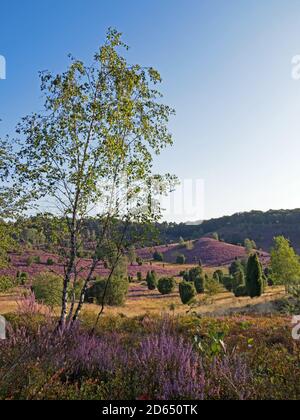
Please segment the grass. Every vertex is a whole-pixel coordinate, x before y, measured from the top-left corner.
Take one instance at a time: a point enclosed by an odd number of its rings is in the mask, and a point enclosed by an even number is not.
[[[179,315],[184,314],[190,311],[209,316],[226,315],[237,312],[250,313],[256,312],[261,313],[272,313],[272,306],[270,303],[284,296],[284,287],[278,287],[268,288],[263,296],[255,299],[246,298],[235,298],[233,294],[225,291],[209,298],[207,295],[198,295],[192,308],[181,303],[178,291],[170,295],[164,296],[160,295],[158,291],[149,291],[144,283],[135,283],[130,284],[128,297],[125,305],[121,307],[106,307],[104,315],[124,315],[128,317],[134,317],[143,315],[147,313],[152,313],[158,315],[169,313]],[[17,307],[17,301],[21,294],[21,290],[17,289],[10,293],[0,295],[0,313],[4,315],[15,311]],[[86,304],[84,311],[91,313],[98,313],[99,306],[91,304]]]

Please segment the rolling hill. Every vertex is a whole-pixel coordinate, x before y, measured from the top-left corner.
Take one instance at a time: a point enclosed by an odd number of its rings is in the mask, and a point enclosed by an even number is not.
[[[206,237],[193,241],[191,245],[187,247],[183,245],[175,244],[167,246],[160,246],[142,249],[137,251],[139,256],[145,259],[151,259],[155,250],[162,253],[166,262],[175,263],[177,256],[183,254],[186,258],[186,262],[189,264],[197,264],[200,259],[203,265],[210,267],[214,267],[228,265],[233,262],[237,258],[245,258],[247,255],[244,247],[234,245],[219,241]],[[259,251],[260,257],[263,263],[266,263],[269,259],[269,255],[267,252]]]

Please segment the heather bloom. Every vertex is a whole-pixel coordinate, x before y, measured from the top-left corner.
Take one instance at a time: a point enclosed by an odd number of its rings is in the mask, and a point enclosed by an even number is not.
[[[199,355],[195,353],[191,344],[187,344],[182,338],[167,334],[163,331],[157,335],[152,335],[143,340],[135,353],[136,363],[141,376],[140,378],[146,389],[151,389],[151,395],[162,400],[167,399],[192,398],[201,400],[204,399],[205,381],[205,376],[202,364]]]
[[[8,328],[8,339],[0,344],[0,395],[6,396],[8,391],[17,399],[26,395],[28,383],[32,383],[36,371],[44,373],[38,376],[41,389],[46,389],[54,376],[62,386],[71,386],[92,380],[101,384],[100,398],[119,399],[148,399],[171,400],[194,399],[198,400],[228,398],[244,399],[250,396],[247,390],[250,376],[244,360],[235,354],[217,358],[212,362],[196,351],[191,342],[185,339],[177,333],[172,323],[167,318],[160,321],[155,332],[151,321],[147,326],[148,331],[145,335],[135,334],[104,333],[100,336],[90,334],[78,324],[61,331],[56,331],[52,322],[46,317],[44,322],[35,331],[22,326],[16,329]],[[32,295],[27,299],[22,302],[24,310],[35,315],[38,309]],[[40,388],[35,385],[34,392]]]

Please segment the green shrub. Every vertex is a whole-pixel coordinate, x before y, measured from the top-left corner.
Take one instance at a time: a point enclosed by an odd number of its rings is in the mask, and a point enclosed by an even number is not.
[[[261,296],[263,294],[264,290],[264,283],[263,276],[262,267],[257,254],[253,254],[255,255],[250,256],[248,261],[246,283],[248,295],[252,298]]]
[[[224,275],[223,271],[221,270],[216,270],[213,275],[213,278],[221,283],[222,283],[222,282]]]
[[[229,272],[230,276],[234,276],[234,274],[238,271],[244,271],[244,268],[242,262],[240,260],[236,260],[230,265],[229,270]]]
[[[236,298],[237,297],[244,297],[248,296],[247,289],[245,285],[240,285],[235,289],[234,293]]]
[[[129,283],[127,278],[120,276],[114,276],[109,281],[106,279],[98,279],[94,285],[89,289],[86,295],[86,301],[91,301],[93,298],[99,306],[103,302],[109,306],[122,306],[125,302],[128,292]]]
[[[195,267],[189,270],[189,281],[191,282],[195,282],[196,278],[202,275],[203,273],[202,267],[198,266],[199,267]]]
[[[26,265],[29,267],[33,264],[34,260],[35,259],[31,256],[29,256],[26,260]]]
[[[245,286],[245,278],[244,271],[238,270],[240,271],[236,271],[233,277],[233,280],[232,285],[233,285],[232,289],[235,294],[235,290],[241,286]]]
[[[48,258],[46,264],[49,266],[53,266],[54,264],[54,260],[52,258]]]
[[[186,263],[186,257],[182,254],[180,255],[178,255],[176,259],[176,264],[183,265]]]
[[[148,272],[147,275],[146,279],[147,285],[149,290],[155,290],[157,287],[158,282],[157,277],[155,271],[150,271],[152,272]]]
[[[137,257],[136,261],[139,266],[142,266],[144,262],[142,258],[141,257]]]
[[[176,285],[175,279],[171,277],[164,277],[166,278],[161,278],[158,282],[158,291],[163,295],[171,294],[175,289]]]
[[[33,260],[35,264],[40,264],[41,263],[41,259],[40,256],[35,256]]]
[[[164,261],[164,257],[163,254],[157,251],[155,251],[153,255],[153,260],[157,262],[162,262]]]
[[[193,283],[183,281],[185,282],[180,283],[179,287],[179,291],[182,303],[185,304],[187,304],[191,302],[195,297],[197,293],[195,287]]]
[[[52,273],[42,273],[35,277],[32,284],[32,290],[34,293],[37,301],[46,305],[52,307],[60,305],[62,300],[63,284],[63,279],[62,277]]]
[[[197,276],[194,282],[194,284],[196,291],[198,294],[202,294],[205,293],[205,279],[203,275],[198,275],[200,276]]]
[[[214,279],[210,278],[212,279],[207,279],[205,283],[205,288],[208,295],[213,296],[219,293],[222,293],[224,290],[220,284],[219,282]]]
[[[233,290],[233,288],[234,280],[232,276],[224,276],[222,280],[222,283],[226,290],[230,292],[234,291]]]
[[[137,273],[137,278],[138,282],[142,282],[143,280],[142,273],[140,272]]]
[[[8,291],[14,287],[15,285],[14,281],[10,277],[6,276],[0,276],[0,293],[4,293]]]
[[[16,281],[17,285],[21,285],[22,286],[26,285],[28,278],[28,274],[24,272],[17,272],[16,279]]]

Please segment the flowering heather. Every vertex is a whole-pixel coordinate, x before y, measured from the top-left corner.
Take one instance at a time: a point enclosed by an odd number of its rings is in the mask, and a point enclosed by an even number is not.
[[[21,328],[9,329],[8,340],[0,343],[0,398],[27,399],[38,399],[49,398],[55,387],[61,393],[54,398],[63,398],[63,393],[75,389],[77,398],[81,397],[79,389],[83,382],[97,384],[95,393],[84,398],[131,399],[147,398],[152,399],[190,399],[221,398],[225,388],[232,386],[235,389],[239,389],[241,399],[245,397],[241,388],[247,379],[247,368],[241,358],[231,363],[227,358],[203,363],[203,359],[188,340],[171,330],[171,324],[166,321],[159,323],[160,327],[156,333],[141,335],[133,333],[128,336],[118,333],[104,333],[100,335],[91,335],[77,324],[71,329],[67,329],[63,332],[54,332],[53,325],[47,321],[34,332]],[[64,398],[71,398],[68,394]]]

